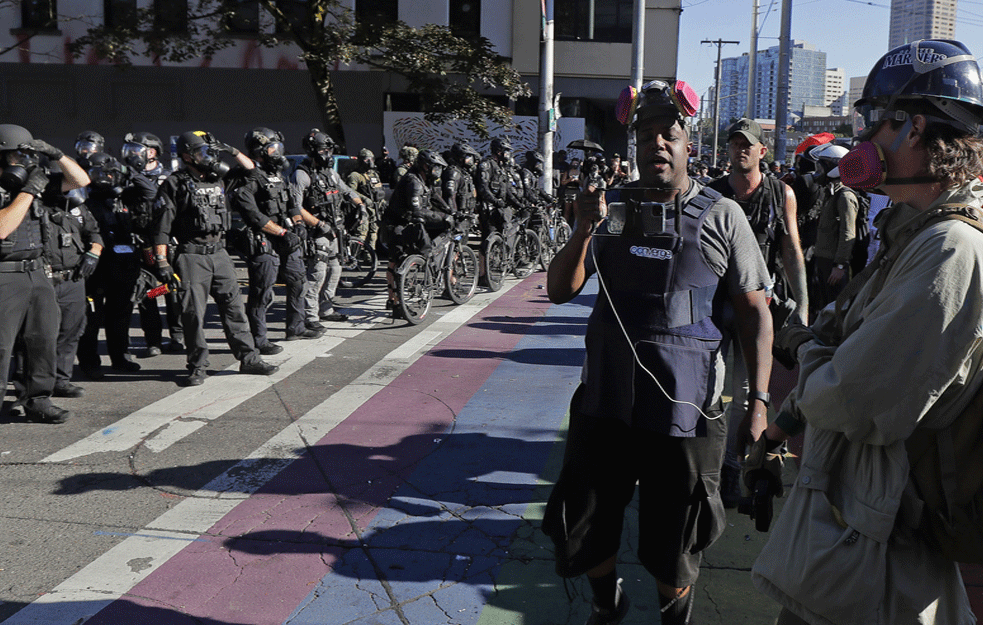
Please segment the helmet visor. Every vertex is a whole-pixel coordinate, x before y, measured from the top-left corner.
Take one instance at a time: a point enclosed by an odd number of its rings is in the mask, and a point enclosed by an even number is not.
[[[28,169],[38,164],[38,159],[36,155],[24,150],[18,149],[4,152],[4,166],[20,166]]]
[[[189,154],[194,165],[199,166],[206,166],[214,163],[217,158],[216,152],[212,146],[208,145],[201,145],[190,149]]]
[[[149,156],[149,149],[143,144],[129,142],[124,144],[121,150],[121,157],[124,162],[130,162],[130,160],[135,160],[145,162]]]
[[[76,142],[75,147],[76,153],[80,155],[83,154],[91,154],[100,152],[101,150],[99,146],[96,142],[85,140]]]
[[[281,157],[285,156],[285,150],[282,142],[275,141],[267,144],[262,148],[265,155],[271,157]]]

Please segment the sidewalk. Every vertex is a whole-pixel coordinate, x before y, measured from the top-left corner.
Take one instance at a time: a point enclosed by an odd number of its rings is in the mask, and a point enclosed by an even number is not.
[[[582,625],[589,612],[590,591],[583,579],[564,581],[554,574],[550,542],[539,529],[547,496],[559,470],[568,402],[579,379],[583,353],[583,334],[593,297],[586,293],[573,303],[551,307],[544,294],[545,273],[537,273],[497,299],[391,379],[381,367],[360,381],[366,398],[332,429],[306,441],[306,452],[280,471],[264,471],[264,458],[251,458],[229,472],[255,472],[256,490],[229,493],[213,485],[186,499],[135,537],[149,544],[170,541],[172,555],[162,560],[127,556],[125,563],[135,580],[117,600],[95,587],[85,587],[92,599],[83,605],[60,599],[69,593],[55,588],[2,625],[120,625],[138,623],[161,625]],[[779,608],[752,589],[749,568],[767,536],[754,530],[752,521],[730,509],[726,533],[705,553],[693,619],[700,624],[773,624]],[[658,623],[658,602],[654,579],[636,562],[637,517],[631,509],[619,569],[633,606],[623,625]],[[983,605],[983,575],[975,576],[971,590],[978,605]],[[794,463],[789,463],[786,484],[794,482]],[[117,577],[119,572],[107,568],[94,573]]]

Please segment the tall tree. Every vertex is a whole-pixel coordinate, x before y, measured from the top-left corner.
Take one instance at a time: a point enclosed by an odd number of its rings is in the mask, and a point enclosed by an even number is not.
[[[152,7],[135,8],[125,18],[94,26],[70,45],[73,53],[79,57],[90,49],[109,61],[125,66],[137,55],[151,56],[170,63],[211,56],[238,41],[228,36],[230,24],[258,23],[260,9],[276,24],[272,32],[256,29],[257,42],[268,47],[289,43],[297,44],[310,75],[325,128],[343,145],[345,136],[330,70],[338,63],[356,63],[402,76],[407,80],[409,90],[420,96],[429,120],[455,118],[464,120],[479,136],[488,137],[490,124],[511,126],[511,110],[485,97],[497,91],[511,99],[530,95],[529,87],[486,38],[467,39],[455,36],[447,26],[431,25],[416,29],[402,22],[357,24],[353,12],[336,0],[190,0],[187,20],[164,20]]]

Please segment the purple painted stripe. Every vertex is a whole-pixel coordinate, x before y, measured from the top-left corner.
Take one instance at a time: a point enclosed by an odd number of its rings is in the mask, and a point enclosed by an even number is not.
[[[501,358],[472,357],[482,352],[509,353],[523,336],[522,329],[544,315],[549,306],[538,287],[545,277],[541,274],[508,292],[439,344],[441,349],[454,348],[461,353],[456,357],[425,355],[321,440],[303,457],[290,465],[208,531],[209,540],[189,545],[125,595],[88,621],[87,625],[113,625],[132,622],[153,622],[157,625],[182,625],[201,622],[211,625],[280,625],[348,550],[360,546],[359,536],[419,461],[433,451],[460,411],[500,364]]]

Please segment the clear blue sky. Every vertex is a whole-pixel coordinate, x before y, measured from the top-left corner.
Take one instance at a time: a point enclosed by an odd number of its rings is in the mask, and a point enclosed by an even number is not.
[[[827,54],[827,68],[844,67],[847,90],[851,76],[866,76],[873,65],[887,50],[891,0],[792,0],[791,39],[806,41]],[[749,51],[752,0],[682,0],[683,12],[680,18],[680,38],[677,77],[690,83],[701,96],[713,85],[717,50],[717,45],[701,44],[703,40],[741,41],[738,45],[723,45],[722,58],[737,56]],[[964,42],[979,60],[983,55],[983,0],[958,0],[957,18],[955,38]],[[781,0],[759,0],[759,50],[777,45],[781,24]]]

